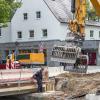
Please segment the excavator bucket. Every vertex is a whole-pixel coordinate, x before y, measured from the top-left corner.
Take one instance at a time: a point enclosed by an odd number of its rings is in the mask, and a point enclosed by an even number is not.
[[[86,73],[87,71],[88,66],[87,65],[87,55],[80,55],[81,51],[81,48],[77,46],[55,46],[52,51],[52,56],[51,60],[56,62],[60,62],[61,65],[64,66],[64,70],[66,71],[73,72],[82,73]]]
[[[86,73],[88,68],[88,56],[86,55],[81,55],[81,57],[80,55],[78,59],[77,57],[75,64],[70,64],[66,63],[68,64],[62,63],[62,64],[64,67],[65,72],[66,71],[73,72],[82,73]]]
[[[77,56],[78,57],[81,50],[82,49],[76,46],[55,46],[52,51],[52,56],[51,60],[54,61],[66,63],[73,63],[73,65],[76,61]]]
[[[75,69],[74,65],[67,65],[65,66],[64,67],[65,72],[66,71],[79,73],[86,73],[88,68],[88,65],[78,65]]]

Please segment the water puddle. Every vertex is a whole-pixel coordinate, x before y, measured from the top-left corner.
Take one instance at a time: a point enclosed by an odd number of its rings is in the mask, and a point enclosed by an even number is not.
[[[85,97],[72,99],[64,99],[67,100],[100,100],[100,95],[90,94],[86,95]],[[14,97],[9,96],[7,97],[0,97],[0,100],[20,100]],[[57,99],[57,100],[61,100],[59,99],[61,98]]]
[[[90,94],[86,95],[85,97],[72,99],[64,99],[67,100],[100,100],[100,95]]]
[[[20,100],[18,98],[10,96],[2,96],[4,97],[0,97],[0,100]]]
[[[86,95],[85,99],[86,98],[85,100],[100,100],[100,95],[91,94],[87,94],[89,95]]]

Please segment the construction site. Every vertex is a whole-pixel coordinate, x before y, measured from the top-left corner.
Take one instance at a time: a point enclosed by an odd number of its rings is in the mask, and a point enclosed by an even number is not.
[[[70,0],[70,11],[73,16],[73,18],[71,18],[67,21],[67,25],[68,31],[66,31],[66,36],[64,41],[60,42],[52,40],[49,40],[52,42],[43,42],[39,41],[35,43],[39,46],[39,50],[35,49],[33,51],[32,43],[31,41],[26,43],[26,45],[21,40],[21,31],[17,32],[20,39],[16,39],[20,41],[18,42],[16,41],[15,43],[11,42],[7,43],[4,43],[4,48],[2,42],[0,45],[1,50],[0,52],[2,56],[0,60],[0,99],[3,100],[100,100],[100,73],[99,56],[100,48],[96,49],[91,48],[93,50],[91,54],[90,53],[91,49],[90,51],[82,49],[85,40],[86,35],[85,31],[87,24],[86,25],[87,7],[87,0]],[[57,5],[58,3],[60,8],[63,4],[63,7],[62,7],[64,11],[68,10],[63,3],[60,5],[60,1],[56,0],[43,0],[52,13],[54,14],[58,14],[57,12],[53,13],[50,7],[51,7],[50,4]],[[96,16],[100,17],[100,0],[89,0],[89,4],[95,9],[95,12]],[[43,34],[46,38],[47,36],[47,32],[46,28],[41,30],[45,33]],[[30,37],[32,38],[34,31],[35,30],[30,30]],[[36,12],[38,18],[42,17],[41,16],[40,11]],[[24,13],[24,20],[26,20],[28,16],[27,17],[27,13]],[[2,50],[6,51],[5,56],[4,58],[4,53],[1,53]],[[60,18],[61,22],[65,20],[63,20]],[[27,45],[28,49],[25,47]],[[24,4],[25,3],[23,3],[22,8]],[[64,13],[62,11],[62,10],[60,12]],[[37,19],[35,20],[39,20],[41,19]],[[92,25],[90,25],[91,27],[92,29]],[[48,46],[48,50],[47,48],[46,46]],[[59,24],[64,23],[62,22]],[[45,43],[46,45],[42,44]],[[91,45],[94,46],[94,44]],[[53,44],[55,43],[56,45]]]

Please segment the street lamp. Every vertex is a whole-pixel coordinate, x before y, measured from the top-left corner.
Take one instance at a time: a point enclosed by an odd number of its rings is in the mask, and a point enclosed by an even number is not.
[[[17,40],[15,43],[15,61],[18,53],[18,48],[19,42]]]
[[[15,43],[16,48],[19,44],[19,42],[17,40]]]

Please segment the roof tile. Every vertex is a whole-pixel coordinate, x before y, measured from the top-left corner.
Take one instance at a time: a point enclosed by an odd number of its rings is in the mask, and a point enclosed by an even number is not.
[[[71,19],[72,19],[71,6],[71,0],[44,0],[44,1],[49,8],[55,16],[60,22],[66,22]]]

